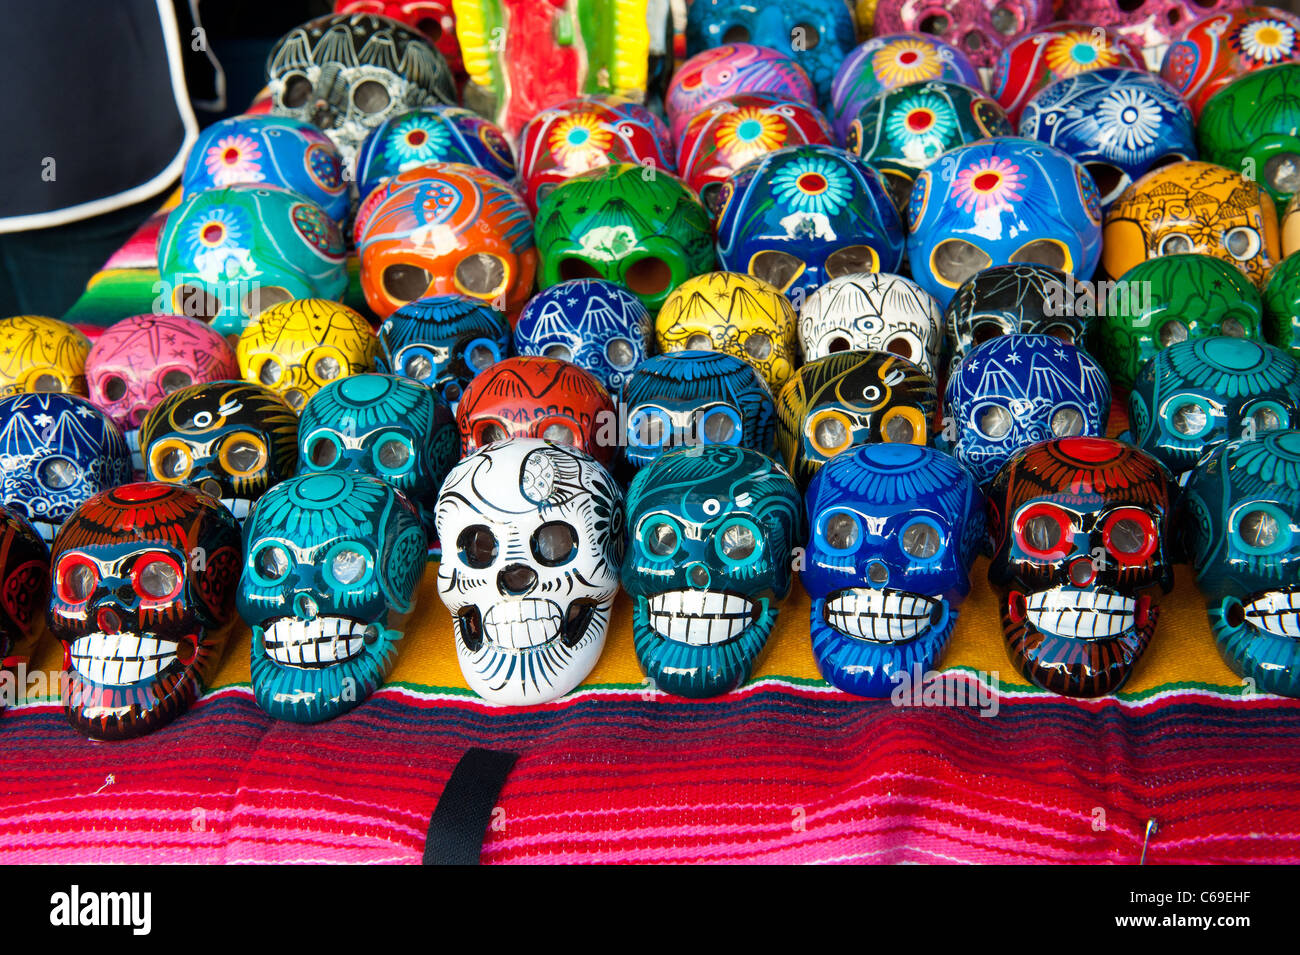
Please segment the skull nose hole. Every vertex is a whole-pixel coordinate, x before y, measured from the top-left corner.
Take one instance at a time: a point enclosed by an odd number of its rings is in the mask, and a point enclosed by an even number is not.
[[[314,619],[318,613],[318,606],[315,600],[307,594],[298,594],[293,601],[293,609],[296,616],[301,620],[306,621]]]
[[[1076,559],[1070,564],[1068,573],[1071,583],[1079,587],[1086,586],[1092,582],[1096,574],[1096,569],[1090,557],[1081,557]]]
[[[221,499],[221,486],[215,479],[205,479],[200,486],[200,490],[205,494],[211,497]]]
[[[526,593],[533,588],[537,580],[537,574],[532,568],[521,564],[512,564],[503,569],[498,576],[499,588],[503,594],[518,595]]]
[[[101,632],[109,634],[114,634],[119,632],[122,627],[122,621],[120,615],[110,607],[104,607],[99,610],[97,617],[97,621]]]
[[[1224,617],[1229,626],[1236,628],[1241,626],[1245,621],[1245,611],[1243,605],[1238,601],[1234,599],[1229,599],[1225,604]]]
[[[694,587],[702,589],[708,587],[710,580],[710,576],[707,568],[700,564],[696,564],[688,570],[687,575],[689,581]]]
[[[872,561],[867,568],[867,576],[870,582],[874,584],[882,585],[888,582],[889,576],[889,571],[885,564],[879,561]]]

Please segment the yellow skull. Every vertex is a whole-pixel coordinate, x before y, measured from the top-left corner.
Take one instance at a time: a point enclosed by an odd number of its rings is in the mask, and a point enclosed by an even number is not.
[[[1108,211],[1103,236],[1103,263],[1111,278],[1118,278],[1144,260],[1170,254],[1187,253],[1205,254],[1234,264],[1259,287],[1263,285],[1269,270],[1280,260],[1277,214],[1271,197],[1254,182],[1229,169],[1203,162],[1188,161],[1169,164],[1145,175],[1127,189]]]
[[[92,344],[87,337],[71,325],[51,317],[24,315],[0,320],[0,397],[21,392],[61,392],[87,396],[87,385],[84,374],[85,360]]]
[[[660,351],[704,350],[724,353],[743,359],[755,369],[774,393],[791,377],[796,361],[797,317],[791,304],[776,287],[746,274],[730,272],[711,272],[689,279],[674,290],[665,302],[656,319],[656,339]]]
[[[379,348],[378,339],[368,323],[358,312],[340,303],[324,299],[300,299],[280,303],[267,308],[246,326],[238,338],[237,355],[241,374],[245,380],[264,385],[282,396],[291,407],[300,412],[308,399],[327,383],[346,376],[373,371]]]

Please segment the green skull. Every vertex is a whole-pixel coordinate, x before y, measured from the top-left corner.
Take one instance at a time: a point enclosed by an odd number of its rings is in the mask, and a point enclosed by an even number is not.
[[[1289,351],[1295,357],[1300,358],[1300,255],[1291,255],[1271,271],[1263,294],[1264,312],[1264,336],[1269,343]]]
[[[1248,179],[1257,181],[1276,203],[1283,205],[1300,189],[1300,138],[1296,134],[1300,126],[1300,64],[1288,63],[1244,74],[1214,95],[1204,107],[1197,127],[1201,159],[1238,171]]]

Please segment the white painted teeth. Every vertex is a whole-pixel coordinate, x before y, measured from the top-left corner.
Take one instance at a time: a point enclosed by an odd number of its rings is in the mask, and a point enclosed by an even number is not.
[[[1133,627],[1136,600],[1122,595],[1059,588],[1027,595],[1026,610],[1029,621],[1038,630],[1064,637],[1083,639],[1104,639],[1114,637]]]
[[[906,642],[929,628],[936,601],[922,595],[891,591],[880,591],[869,589],[854,589],[845,591],[828,600],[825,606],[825,620],[837,630],[849,636],[880,643]]]
[[[502,648],[520,650],[542,646],[557,638],[561,631],[563,617],[560,606],[553,601],[545,599],[524,599],[498,603],[491,606],[482,617],[483,635],[492,643]]]
[[[251,511],[252,501],[243,498],[223,497],[220,501],[232,515],[238,520],[244,520]]]
[[[86,680],[104,686],[126,686],[155,676],[175,661],[178,643],[132,633],[92,633],[79,638],[72,643],[70,653],[72,668]]]
[[[1300,639],[1300,592],[1267,592],[1256,596],[1254,600],[1244,606],[1245,614],[1248,621],[1258,628],[1272,634],[1296,639]]]
[[[667,639],[698,646],[705,646],[724,643],[737,637],[754,621],[755,603],[740,596],[720,593],[685,590],[668,592],[649,599],[649,621],[654,630]]]
[[[264,631],[263,639],[266,655],[278,664],[310,668],[327,666],[357,657],[363,652],[365,645],[364,637],[370,625],[341,617],[319,617],[306,622],[295,618],[281,618]]]

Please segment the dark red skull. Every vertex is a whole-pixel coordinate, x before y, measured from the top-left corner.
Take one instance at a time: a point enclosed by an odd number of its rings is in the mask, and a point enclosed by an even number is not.
[[[49,566],[49,551],[43,540],[25,519],[0,506],[0,657],[8,656],[18,641],[31,635],[36,612],[48,590]]]

